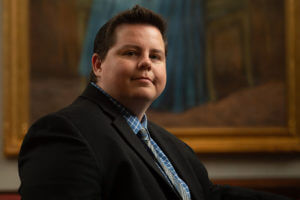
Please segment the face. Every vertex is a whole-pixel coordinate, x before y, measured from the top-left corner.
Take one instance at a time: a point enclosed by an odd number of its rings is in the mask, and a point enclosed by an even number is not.
[[[143,102],[150,105],[162,92],[165,87],[166,81],[166,63],[164,42],[160,31],[155,27],[150,25],[134,24],[124,24],[117,27],[115,31],[115,43],[108,52],[104,60],[95,61],[93,55],[93,66],[94,72],[98,79],[97,84],[108,93],[124,105],[136,102]],[[95,62],[96,68],[94,65]]]

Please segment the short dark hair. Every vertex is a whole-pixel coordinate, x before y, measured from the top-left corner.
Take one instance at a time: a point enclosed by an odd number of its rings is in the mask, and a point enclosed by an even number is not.
[[[104,60],[109,50],[115,43],[116,38],[115,37],[115,29],[119,26],[123,24],[147,24],[152,25],[159,29],[163,39],[165,46],[165,52],[167,55],[167,42],[166,31],[167,25],[165,20],[161,16],[150,10],[145,8],[138,5],[135,5],[132,9],[122,12],[118,14],[105,23],[99,30],[95,38],[94,43],[94,47],[93,52],[98,54],[101,60]],[[97,82],[97,78],[92,69],[91,71],[90,76],[90,82]]]

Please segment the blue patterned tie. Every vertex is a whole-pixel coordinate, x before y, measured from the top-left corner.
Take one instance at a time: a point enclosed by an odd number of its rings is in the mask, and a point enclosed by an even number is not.
[[[190,200],[190,195],[186,190],[187,185],[179,178],[175,171],[170,165],[169,161],[167,159],[161,160],[158,155],[159,153],[160,155],[161,151],[157,145],[154,146],[151,142],[152,139],[151,139],[149,134],[147,130],[144,128],[142,128],[137,134],[140,139],[147,145],[153,154],[156,159],[156,160],[160,165],[163,170],[167,176],[167,177],[171,183],[176,189],[182,198],[184,200]]]

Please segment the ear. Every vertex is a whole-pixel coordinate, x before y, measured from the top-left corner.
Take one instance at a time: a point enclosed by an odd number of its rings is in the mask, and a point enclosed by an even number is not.
[[[101,66],[102,63],[100,58],[98,54],[96,53],[94,53],[92,57],[92,67],[93,71],[97,78],[98,80],[101,76],[102,69]]]

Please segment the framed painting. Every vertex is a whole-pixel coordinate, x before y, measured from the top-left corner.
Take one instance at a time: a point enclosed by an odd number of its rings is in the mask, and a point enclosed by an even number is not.
[[[245,0],[239,1],[229,0],[189,1],[172,2],[172,10],[186,8],[184,11],[168,16],[170,29],[177,33],[176,28],[192,26],[193,30],[180,33],[180,38],[189,39],[180,43],[176,43],[177,35],[169,34],[168,83],[166,90],[147,113],[150,119],[164,127],[191,146],[198,153],[243,153],[260,152],[269,153],[300,152],[300,95],[295,91],[300,91],[300,59],[296,55],[300,53],[300,3],[295,0],[271,0],[267,1],[257,0]],[[68,104],[79,94],[86,82],[86,78],[79,74],[85,69],[80,67],[85,46],[86,35],[92,23],[93,12],[101,0],[52,1],[46,0],[35,1],[31,0],[2,0],[3,6],[3,39],[3,113],[4,153],[8,156],[17,156],[23,138],[30,124],[42,115],[56,110]],[[186,12],[197,21],[183,20]],[[163,9],[162,15],[170,14],[168,9]],[[191,11],[189,9],[200,6],[201,9]],[[163,1],[156,0],[156,5]],[[195,6],[196,1],[202,5]],[[171,59],[176,57],[181,60]],[[171,49],[182,49],[176,51]]]

